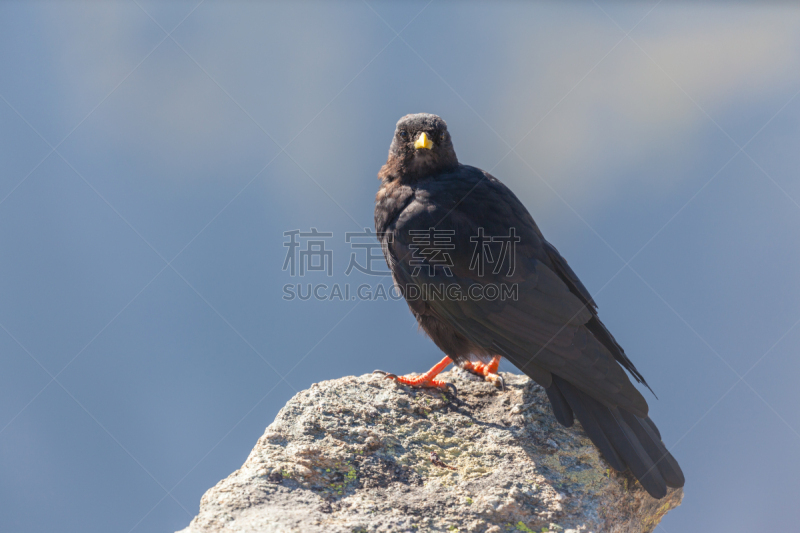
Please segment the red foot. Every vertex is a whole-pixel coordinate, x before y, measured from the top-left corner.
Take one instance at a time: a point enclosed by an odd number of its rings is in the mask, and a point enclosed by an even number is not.
[[[500,357],[495,355],[489,363],[475,362],[468,361],[462,364],[462,368],[477,374],[485,376],[489,374],[496,374],[499,366]]]
[[[481,376],[487,381],[497,384],[504,389],[504,381],[502,377],[497,374],[500,360],[500,356],[494,356],[489,363],[476,362],[468,361],[461,364],[461,368]]]
[[[444,389],[455,387],[453,385],[440,380],[434,379],[437,375],[443,371],[452,361],[449,357],[446,357],[427,372],[419,376],[397,376],[377,369],[375,372],[385,374],[387,378],[391,378],[398,382],[414,387],[424,387]]]

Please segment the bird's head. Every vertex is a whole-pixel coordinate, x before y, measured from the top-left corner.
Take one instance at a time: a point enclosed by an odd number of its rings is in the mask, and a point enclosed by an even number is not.
[[[455,168],[458,162],[445,121],[436,115],[424,113],[406,115],[398,121],[390,148],[388,160],[379,173],[379,177],[386,180],[405,179],[417,179]]]

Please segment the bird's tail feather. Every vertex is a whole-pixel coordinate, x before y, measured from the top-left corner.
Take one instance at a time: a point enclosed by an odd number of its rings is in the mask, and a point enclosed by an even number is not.
[[[553,384],[546,390],[558,421],[568,427],[572,425],[574,415],[580,422],[589,437],[613,469],[621,471],[629,469],[651,496],[661,498],[666,495],[667,487],[682,487],[684,483],[684,476],[679,466],[662,442],[658,431],[649,417],[642,418],[617,407],[609,407],[592,398],[558,376],[553,375]]]
[[[557,386],[553,385],[545,390],[547,394],[556,418],[560,424],[566,427],[572,427],[574,420],[574,414],[568,402]]]

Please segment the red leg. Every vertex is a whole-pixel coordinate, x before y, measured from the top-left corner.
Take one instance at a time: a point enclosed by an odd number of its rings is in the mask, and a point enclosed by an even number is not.
[[[385,374],[387,378],[391,378],[398,382],[415,387],[430,387],[444,389],[452,386],[452,385],[440,380],[434,378],[445,369],[452,361],[447,355],[443,360],[438,363],[427,372],[419,376],[407,377],[409,376],[398,376],[378,370],[374,372]]]
[[[468,361],[461,364],[461,368],[468,371],[481,376],[487,381],[497,384],[502,388],[504,388],[504,382],[501,376],[497,374],[500,360],[500,356],[494,356],[489,363],[475,362]]]

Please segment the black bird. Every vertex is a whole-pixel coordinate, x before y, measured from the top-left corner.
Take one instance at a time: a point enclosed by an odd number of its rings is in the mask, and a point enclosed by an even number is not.
[[[397,289],[401,291],[421,328],[448,357],[420,377],[388,376],[414,386],[447,387],[434,377],[452,362],[499,382],[496,372],[500,357],[504,357],[545,389],[558,422],[569,428],[576,417],[590,438],[615,471],[630,470],[652,497],[665,497],[668,487],[683,487],[685,476],[662,442],[659,431],[648,416],[648,404],[629,379],[625,369],[640,383],[648,384],[598,317],[596,304],[582,283],[555,247],[546,240],[525,207],[507,187],[487,172],[458,162],[445,121],[433,114],[415,114],[402,117],[396,126],[387,161],[378,174],[382,183],[376,197],[375,226]]]

